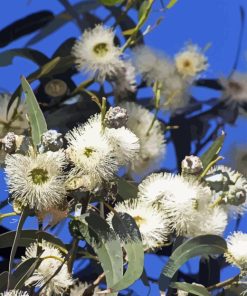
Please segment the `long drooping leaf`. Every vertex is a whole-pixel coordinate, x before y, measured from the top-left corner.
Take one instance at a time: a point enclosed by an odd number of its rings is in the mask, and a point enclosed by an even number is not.
[[[47,127],[45,119],[34,94],[31,87],[27,81],[23,76],[22,79],[22,86],[24,93],[25,91],[26,98],[26,102],[28,111],[28,115],[31,127],[32,140],[34,145],[38,145],[40,142],[42,134],[47,131]]]
[[[11,284],[10,289],[18,289],[22,288],[25,282],[31,275],[39,264],[40,264],[41,260],[40,258],[29,258],[19,264],[13,274],[13,280]]]
[[[1,273],[0,276],[0,293],[4,292],[7,288],[8,273],[9,272],[5,271]]]
[[[223,132],[222,135],[217,138],[209,148],[200,158],[202,162],[204,169],[206,169],[209,164],[214,160],[216,159],[221,149],[224,142],[225,136],[225,135]]]
[[[17,49],[13,49],[5,51],[0,53],[0,66],[7,66],[11,64],[12,64],[14,58],[18,56],[26,58],[32,61],[38,65],[41,66],[46,63],[49,62],[49,58],[44,54],[39,51],[33,49],[25,48],[15,48]]]
[[[209,255],[219,254],[223,254],[227,249],[225,240],[219,236],[213,235],[202,235],[191,239],[187,241],[178,247],[172,254],[162,272],[159,282],[160,289],[163,290],[168,287],[171,280],[179,268],[190,259],[196,256]]]
[[[30,39],[26,46],[28,46],[32,45],[42,40],[54,32],[61,28],[69,22],[73,20],[71,16],[65,11],[63,11],[63,12],[55,16],[53,20],[50,22],[37,33],[34,37]],[[99,5],[100,7],[100,2],[97,0],[87,0],[89,1],[85,1],[75,4],[73,7],[77,12],[81,14],[97,8]],[[85,28],[80,28],[83,29]]]
[[[183,282],[174,282],[169,285],[173,288],[174,288],[190,293],[191,295],[204,296],[210,296],[210,294],[204,286],[193,284],[191,284]]]
[[[143,272],[144,260],[144,253],[143,246],[140,233],[135,221],[131,216],[126,213],[118,213],[113,216],[112,223],[113,228],[116,233],[119,237],[124,248],[128,259],[128,267],[122,279],[118,283],[111,287],[114,290],[121,290],[126,288],[133,284],[136,280],[140,278]]]
[[[7,45],[13,41],[23,36],[31,33],[43,27],[53,19],[54,17],[53,13],[49,11],[43,10],[45,11],[40,11],[27,16],[21,19],[20,19],[9,25],[0,31],[0,47],[3,47]]]
[[[104,219],[103,219],[98,215],[92,212],[86,214],[76,218],[70,222],[70,230],[73,236],[81,239],[85,239],[93,248],[98,257],[105,274],[108,288],[110,288],[120,281],[123,276],[123,255],[121,245],[119,240],[116,235]]]
[[[129,199],[136,198],[137,196],[138,189],[136,185],[132,182],[131,181],[127,181],[123,178],[120,177],[117,179],[118,193],[124,200]]]
[[[18,246],[23,247],[28,247],[31,243],[36,242],[38,237],[47,241],[51,243],[64,252],[67,252],[66,247],[60,239],[49,233],[43,231],[29,230],[22,230],[21,234],[20,234]],[[10,231],[0,235],[0,248],[7,248],[12,246],[14,241],[16,231]]]

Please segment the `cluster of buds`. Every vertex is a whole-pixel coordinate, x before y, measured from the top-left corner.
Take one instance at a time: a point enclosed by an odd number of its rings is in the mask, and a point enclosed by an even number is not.
[[[113,128],[117,129],[122,127],[126,127],[127,125],[128,117],[127,110],[118,106],[116,107],[110,107],[105,116],[104,122],[105,120],[105,126],[109,128]]]

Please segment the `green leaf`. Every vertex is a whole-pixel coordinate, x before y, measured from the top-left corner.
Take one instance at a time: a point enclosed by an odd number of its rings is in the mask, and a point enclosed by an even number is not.
[[[121,4],[119,3],[123,2],[123,0],[100,0],[101,3],[108,6],[113,6],[117,4]]]
[[[66,247],[60,239],[56,237],[52,234],[42,231],[32,230],[22,230],[21,234],[19,239],[18,246],[23,247],[27,247],[32,243],[36,242],[38,237],[47,241],[51,243],[56,247],[66,253],[67,252]],[[0,248],[7,248],[12,246],[14,241],[16,231],[10,231],[0,235]]]
[[[123,247],[124,247],[128,260],[128,267],[122,279],[118,283],[111,287],[113,291],[114,290],[122,290],[128,287],[132,284],[138,279],[140,278],[143,272],[144,262],[144,253],[143,246],[140,233],[135,221],[131,216],[126,213],[118,213],[113,216],[112,223],[113,229],[120,239]]]
[[[186,242],[176,248],[170,257],[165,267],[162,272],[159,282],[160,289],[163,290],[168,287],[171,280],[179,268],[190,259],[196,256],[219,254],[223,254],[227,249],[226,243],[224,239],[219,236],[215,235],[202,235],[197,237],[196,237],[186,241]]]
[[[189,293],[193,295],[202,296],[209,296],[211,295],[205,287],[201,285],[185,283],[186,282],[173,282],[169,285],[173,288],[175,288]]]
[[[73,18],[65,11],[64,11],[57,15],[56,15],[54,19],[48,23],[45,27],[41,28],[37,34],[32,38],[31,38],[27,44],[27,46],[33,45],[34,44],[42,40],[65,25],[69,22],[73,20]],[[100,2],[97,0],[87,0],[89,1],[84,1],[76,4],[72,7],[78,12],[76,13],[84,13],[97,8],[99,5],[100,7]],[[85,28],[81,28],[82,30]]]
[[[21,78],[22,82],[22,88],[26,95],[26,101],[28,112],[29,119],[31,127],[31,132],[33,143],[34,145],[38,145],[40,142],[42,134],[47,131],[47,127],[45,119],[43,114],[38,103],[30,85],[24,77]]]
[[[170,9],[171,8],[179,1],[177,0],[169,0],[171,1],[167,4],[166,8]]]
[[[9,272],[5,271],[1,273],[0,276],[0,293],[5,291],[7,288],[8,273]]]
[[[124,200],[135,198],[137,197],[138,189],[137,185],[134,183],[130,181],[126,181],[124,178],[120,177],[117,179],[118,193]]]
[[[217,138],[209,148],[200,158],[202,162],[204,170],[205,169],[206,169],[210,163],[216,159],[221,149],[224,142],[225,136],[225,135],[223,132],[222,135]]]
[[[110,288],[120,281],[123,276],[123,255],[121,245],[119,240],[116,235],[110,227],[107,222],[98,215],[92,212],[86,214],[76,218],[70,222],[69,227],[72,235],[77,237],[81,239],[84,238],[93,248],[98,257],[106,276],[106,280],[108,288]]]
[[[144,17],[147,12],[147,11],[149,8],[149,0],[144,0],[140,7],[138,17],[140,21],[143,17]]]
[[[13,274],[13,281],[11,285],[10,289],[18,289],[22,288],[26,280],[32,275],[34,271],[41,262],[42,259],[38,258],[29,258],[19,264]]]
[[[49,61],[48,57],[47,57],[42,53],[36,50],[27,48],[16,48],[18,49],[13,49],[5,51],[0,53],[0,66],[7,66],[11,64],[12,64],[14,58],[17,56],[23,57],[28,59],[41,66]]]

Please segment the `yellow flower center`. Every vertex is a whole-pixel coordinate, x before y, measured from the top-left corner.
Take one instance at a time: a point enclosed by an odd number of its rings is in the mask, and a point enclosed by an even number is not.
[[[33,181],[36,185],[40,185],[45,183],[49,179],[48,172],[47,170],[40,168],[37,168],[33,169],[30,173],[30,175]]]
[[[92,156],[93,152],[94,152],[96,151],[92,148],[86,147],[84,150],[84,155],[88,158]]]
[[[108,44],[106,43],[101,42],[103,43],[99,43],[94,46],[93,51],[98,55],[102,57],[104,57],[107,53],[109,51],[108,46]]]
[[[139,216],[134,216],[133,218],[135,221],[138,227],[140,228],[141,224],[143,224],[145,221],[146,220]]]

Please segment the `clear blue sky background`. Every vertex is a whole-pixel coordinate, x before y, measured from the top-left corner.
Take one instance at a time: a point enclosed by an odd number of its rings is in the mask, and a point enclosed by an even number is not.
[[[210,67],[205,75],[207,78],[227,76],[231,71],[235,58],[240,27],[240,17],[239,8],[241,4],[247,14],[247,0],[178,0],[178,3],[170,10],[165,13],[161,13],[158,9],[159,5],[156,5],[157,9],[152,14],[148,24],[152,24],[162,15],[164,19],[158,28],[146,36],[145,40],[147,44],[166,52],[168,55],[173,56],[187,41],[191,41],[203,47],[210,42],[211,46],[207,53],[209,59]],[[55,14],[64,11],[58,0],[1,0],[0,21],[0,29],[14,21],[31,13],[46,9],[54,12]],[[28,75],[36,69],[36,65],[26,59],[16,58],[13,64],[7,67],[0,68],[0,88],[12,92],[18,84],[20,75]],[[80,32],[75,24],[71,22],[67,25],[44,40],[34,45],[32,48],[37,49],[50,56],[60,44],[66,39],[70,37],[78,37]],[[240,117],[234,126],[226,126],[227,137],[222,154],[226,159],[228,163],[232,148],[240,144],[247,144],[246,123],[246,118]],[[154,255],[146,255],[146,264],[148,272],[153,278],[158,278],[160,272],[165,260]],[[247,30],[246,28],[244,35],[243,43],[238,70],[242,71],[246,71],[247,67],[246,56]],[[24,47],[31,36],[19,39],[8,46],[0,50],[0,52],[7,49]],[[164,165],[173,169],[175,162],[174,154],[172,144],[168,148],[168,156]],[[148,295],[148,289],[138,282],[133,286],[138,295]],[[197,96],[202,99],[207,97],[214,93],[200,89],[194,91]],[[2,199],[6,194],[6,188],[4,184],[3,174],[1,172],[0,179],[0,193]],[[15,230],[17,222],[12,219],[7,219],[3,224],[10,228]],[[222,274],[222,280],[237,271],[232,269]],[[157,295],[158,291],[156,286],[152,285],[152,289],[150,295]],[[245,218],[240,225],[241,229],[247,231]],[[36,227],[34,220],[30,220],[26,227]],[[196,260],[194,260],[191,265],[192,270],[196,271],[197,267]],[[77,75],[76,81],[81,82],[81,77]],[[227,232],[233,229],[234,223],[232,223]],[[101,9],[96,12],[99,15],[103,13]],[[79,1],[71,0],[72,5]],[[69,240],[68,236],[64,234],[64,239]],[[186,271],[189,266],[184,266]],[[10,210],[7,207],[5,211]]]

